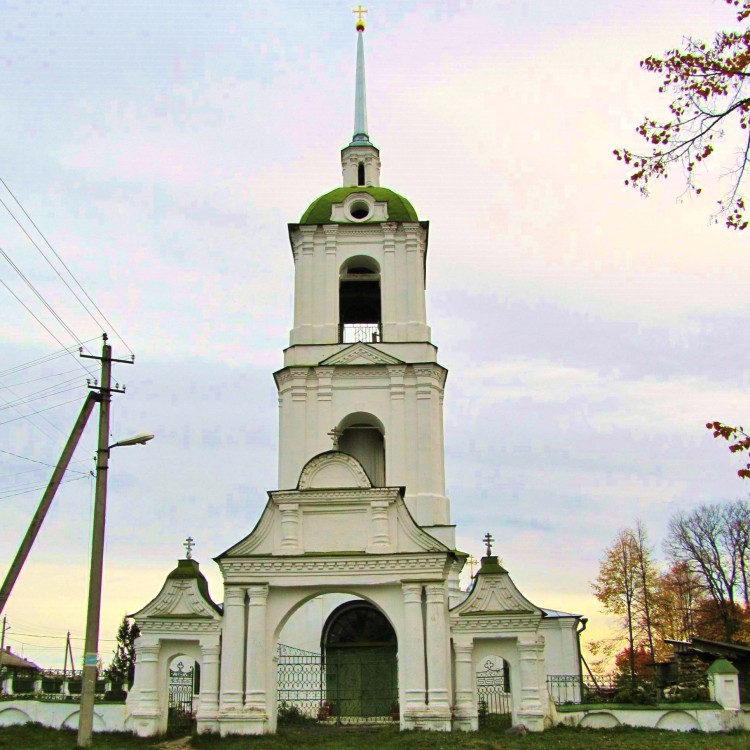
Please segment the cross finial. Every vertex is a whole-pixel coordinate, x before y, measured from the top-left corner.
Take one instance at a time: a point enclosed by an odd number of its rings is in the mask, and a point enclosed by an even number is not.
[[[361,4],[359,4],[357,9],[352,9],[352,13],[357,13],[358,17],[355,25],[358,32],[364,31],[365,25],[362,14],[369,12],[363,8]]]
[[[192,550],[194,546],[194,541],[192,537],[188,536],[183,544],[186,550],[186,559],[192,559]]]
[[[331,438],[333,445],[333,450],[339,450],[339,439],[344,433],[335,426],[326,434]]]
[[[494,542],[494,539],[488,531],[483,539],[486,545],[486,555],[487,557],[491,556],[492,552],[491,544]]]
[[[470,577],[472,578],[474,577],[475,565],[476,567],[478,561],[477,560],[473,555],[469,555],[468,561],[470,568]]]

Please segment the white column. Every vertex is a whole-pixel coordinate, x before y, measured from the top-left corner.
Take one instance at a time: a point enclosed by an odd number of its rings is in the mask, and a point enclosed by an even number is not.
[[[531,731],[543,731],[545,711],[541,701],[543,692],[546,687],[540,675],[540,663],[543,659],[544,649],[544,638],[540,636],[532,636],[527,639],[519,639],[518,646],[520,664],[521,704],[518,714],[519,720]]]
[[[224,600],[221,663],[221,680],[220,707],[222,711],[242,709],[243,693],[243,668],[245,612],[245,588],[225,585]]]
[[[219,682],[220,646],[218,640],[201,643],[202,662],[201,667],[201,698],[198,719],[207,718],[213,718],[218,711],[219,705]]]
[[[428,674],[427,679],[429,707],[430,711],[450,711],[450,686],[449,663],[450,647],[448,635],[448,614],[446,602],[446,587],[444,582],[426,584],[426,645]]]
[[[453,647],[455,656],[456,694],[456,709],[464,715],[477,711],[474,704],[474,687],[473,683],[472,666],[473,638],[464,639],[454,638]]]
[[[336,254],[337,247],[336,238],[339,225],[324,225],[325,241],[325,250],[324,317],[325,331],[323,338],[330,343],[338,342],[339,338],[338,334],[339,286],[339,272]]]
[[[332,408],[332,380],[334,372],[334,367],[316,367],[315,371],[317,378],[317,410],[318,414],[316,442],[319,447],[315,452],[322,452],[331,448],[331,442],[328,433],[335,425]]]
[[[268,588],[268,584],[256,584],[247,588],[249,600],[248,615],[248,627],[246,647],[246,674],[245,707],[249,709],[266,712],[267,708],[266,704],[267,644],[266,624]]]
[[[138,643],[136,651],[136,669],[134,685],[139,691],[138,705],[136,710],[138,714],[157,715],[160,709],[158,663],[160,647],[158,641],[148,641],[143,643]]]
[[[281,537],[280,540],[280,554],[298,554],[301,550],[299,534],[299,503],[279,503]]]
[[[402,715],[414,712],[425,712],[425,673],[424,628],[422,612],[422,583],[404,582],[402,588],[404,607],[404,637],[399,640],[399,682],[403,687],[405,706]]]
[[[390,421],[389,430],[386,436],[386,474],[386,486],[407,486],[406,457],[406,430],[405,385],[404,381],[406,370],[406,365],[389,365],[387,369],[390,377]]]
[[[398,297],[397,286],[395,234],[398,224],[390,222],[386,222],[381,225],[383,233],[383,266],[381,270],[381,316],[383,328],[383,341],[397,341],[397,312],[396,301]]]
[[[388,501],[375,500],[370,503],[370,522],[369,539],[366,551],[369,553],[387,553],[391,551],[390,535],[388,511],[389,503]]]

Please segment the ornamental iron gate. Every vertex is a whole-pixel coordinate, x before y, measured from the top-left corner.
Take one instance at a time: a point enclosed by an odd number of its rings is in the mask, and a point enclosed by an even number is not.
[[[172,732],[185,731],[191,731],[194,724],[193,707],[194,681],[196,677],[194,666],[187,669],[181,660],[174,669],[169,669],[168,731]]]
[[[503,727],[512,725],[512,704],[510,688],[510,674],[509,665],[503,660],[496,657],[490,657],[484,661],[484,670],[476,672],[479,723],[483,726],[490,726]]]
[[[298,723],[317,722],[330,725],[388,723],[399,719],[396,649],[392,647],[356,648],[329,648],[325,654],[306,651],[279,644],[277,665],[279,721],[283,723]]]

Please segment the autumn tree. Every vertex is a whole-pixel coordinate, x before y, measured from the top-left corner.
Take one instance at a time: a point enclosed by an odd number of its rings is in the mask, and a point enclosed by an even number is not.
[[[701,616],[708,599],[699,577],[684,560],[672,562],[669,568],[658,576],[654,601],[654,620],[659,642],[665,639],[688,641],[699,632],[698,628],[701,624]]]
[[[705,627],[707,615],[719,620],[721,640],[732,642],[741,638],[748,618],[750,589],[750,507],[747,502],[739,500],[732,503],[703,505],[690,513],[681,512],[672,517],[664,547],[674,561],[684,562],[697,577],[709,600],[701,608]]]
[[[648,144],[643,150],[616,149],[613,154],[631,170],[625,183],[647,195],[651,183],[677,170],[681,172],[688,192],[698,195],[703,191],[697,170],[710,159],[717,172],[728,172],[729,188],[719,201],[714,217],[722,216],[728,228],[743,230],[748,226],[742,190],[750,152],[750,98],[747,87],[750,70],[750,0],[724,0],[735,9],[739,29],[717,32],[712,44],[686,36],[682,48],[669,49],[662,57],[650,56],[639,63],[644,70],[657,74],[661,80],[659,91],[672,97],[668,116],[662,119],[647,117],[635,130]]]
[[[724,439],[730,443],[729,448],[730,452],[735,453],[746,453],[750,454],[750,435],[740,426],[735,427],[716,421],[706,424],[706,428],[713,431],[714,438]],[[738,477],[750,479],[750,461],[745,468],[738,470]]]
[[[654,658],[653,631],[652,619],[657,572],[642,524],[638,522],[635,529],[626,528],[619,532],[611,546],[604,551],[597,578],[592,584],[593,592],[606,611],[620,618],[625,646],[624,652],[626,656],[630,678],[634,681],[638,673],[636,654],[646,647],[652,662]]]

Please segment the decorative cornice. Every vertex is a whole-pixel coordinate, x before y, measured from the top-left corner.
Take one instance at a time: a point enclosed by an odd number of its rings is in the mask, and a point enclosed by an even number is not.
[[[341,575],[380,575],[391,579],[409,576],[442,576],[445,565],[445,555],[434,554],[430,555],[385,555],[318,557],[299,556],[291,557],[225,558],[219,562],[226,581],[241,582],[255,576],[289,576],[305,578],[316,577],[330,577],[334,583],[341,583]]]
[[[357,365],[367,364],[370,365],[389,365],[404,364],[402,361],[377,349],[365,343],[355,343],[349,347],[330,356],[320,362],[320,365],[351,365],[355,364],[355,360],[364,360],[364,362],[356,362]]]

